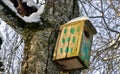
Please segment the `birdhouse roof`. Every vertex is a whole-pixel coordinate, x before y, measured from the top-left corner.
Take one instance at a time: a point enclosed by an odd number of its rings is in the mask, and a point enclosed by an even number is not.
[[[71,20],[66,23],[66,24],[78,21],[83,20],[89,20],[89,18],[85,16],[81,16],[83,17],[78,17]]]
[[[98,32],[96,30],[90,21],[88,17],[84,16],[80,17],[78,17],[71,20],[66,23],[67,24],[80,21],[85,21],[85,27],[86,25],[88,29],[89,28],[92,33],[92,34],[96,34]]]

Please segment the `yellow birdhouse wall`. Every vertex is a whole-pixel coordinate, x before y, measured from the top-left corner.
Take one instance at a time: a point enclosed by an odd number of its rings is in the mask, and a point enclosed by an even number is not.
[[[57,59],[61,59],[66,58],[77,56],[79,55],[79,50],[82,37],[82,34],[84,26],[84,22],[82,21],[77,21],[79,22],[75,22],[70,24],[66,24],[61,26],[60,29],[61,32],[59,34],[55,50],[53,56],[53,60]]]

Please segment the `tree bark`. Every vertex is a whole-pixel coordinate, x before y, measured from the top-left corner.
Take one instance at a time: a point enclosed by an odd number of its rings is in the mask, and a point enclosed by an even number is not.
[[[45,7],[45,9],[42,15],[41,16],[41,22],[44,24],[36,23],[27,23],[22,20],[14,14],[14,17],[13,14],[14,12],[7,14],[9,9],[5,5],[2,1],[0,1],[0,5],[2,5],[4,9],[1,9],[0,12],[0,18],[1,18],[6,22],[14,29],[20,34],[21,34],[24,40],[25,45],[24,52],[24,60],[22,64],[21,74],[60,74],[60,72],[56,67],[51,60],[52,54],[52,53],[54,50],[55,45],[57,37],[57,34],[59,30],[59,26],[68,21],[71,20],[71,19],[79,16],[79,13],[77,0],[46,0]],[[79,74],[79,71],[73,71],[69,73],[72,74]]]

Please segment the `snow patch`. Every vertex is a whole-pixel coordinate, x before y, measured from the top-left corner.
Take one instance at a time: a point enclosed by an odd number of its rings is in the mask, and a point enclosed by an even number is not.
[[[27,3],[27,6],[31,6],[29,7],[36,6],[34,7],[39,8],[37,4],[32,0],[24,0],[22,1]]]
[[[38,13],[41,14],[43,13],[44,9],[44,5],[41,5],[38,10]]]
[[[40,6],[42,7],[39,7],[38,11],[31,14],[28,18],[28,16],[21,17],[18,13],[17,16],[18,14],[20,18],[21,18],[26,22],[36,22],[40,21],[40,15],[43,11],[44,9],[44,5]]]
[[[81,16],[83,17],[78,17],[73,19],[68,22],[67,23],[67,24],[73,22],[83,20],[89,20],[89,18],[85,16]]]
[[[2,0],[12,11],[17,12],[16,8],[14,7],[13,3],[8,0]]]
[[[40,21],[40,15],[37,13],[32,13],[28,18],[27,16],[21,17],[25,20],[23,21],[30,22],[36,22]]]
[[[32,0],[23,0],[25,3],[26,1],[29,6],[34,6],[38,8],[38,11],[33,13],[29,16],[26,16],[22,17],[17,11],[13,4],[13,3],[8,0],[2,0],[11,10],[15,12],[17,16],[18,16],[26,22],[30,22],[28,23],[35,22],[39,22],[40,20],[40,15],[44,10],[44,5],[41,5],[39,8],[37,4],[35,6],[35,2]]]

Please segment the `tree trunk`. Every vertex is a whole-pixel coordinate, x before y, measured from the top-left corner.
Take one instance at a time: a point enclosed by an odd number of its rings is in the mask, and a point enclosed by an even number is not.
[[[50,59],[51,57],[47,58],[48,54],[52,54],[51,53],[53,50],[54,49],[50,47],[54,47],[52,46],[56,44],[48,44],[48,40],[51,34],[52,30],[52,28],[44,28],[43,30],[39,30],[34,32],[33,31],[29,32],[31,31],[27,31],[30,33],[24,37],[25,43],[25,47],[24,52],[25,50],[24,54],[25,54],[23,63],[22,67],[22,71],[21,74],[47,74],[45,73],[50,74],[59,74],[58,70],[56,68],[51,61],[51,59]],[[50,52],[47,51],[50,50]],[[48,62],[46,61],[49,60]]]
[[[8,10],[6,6],[0,0],[0,3],[5,9],[0,10],[0,18],[1,18],[5,21],[13,28],[19,33],[23,36],[24,41],[25,45],[24,52],[24,60],[22,64],[21,74],[60,74],[60,72],[56,67],[51,60],[52,54],[53,51],[55,46],[57,35],[59,28],[59,26],[75,17],[78,17],[79,15],[78,5],[77,0],[46,0],[45,7],[45,9],[42,15],[41,16],[41,22],[44,24],[36,23],[26,23],[18,18],[19,17],[13,16],[8,17],[8,16],[14,14],[12,13],[8,14],[4,14],[8,12],[2,10]],[[69,73],[72,74],[80,74],[79,71],[73,71]],[[13,19],[10,18],[12,17]]]

